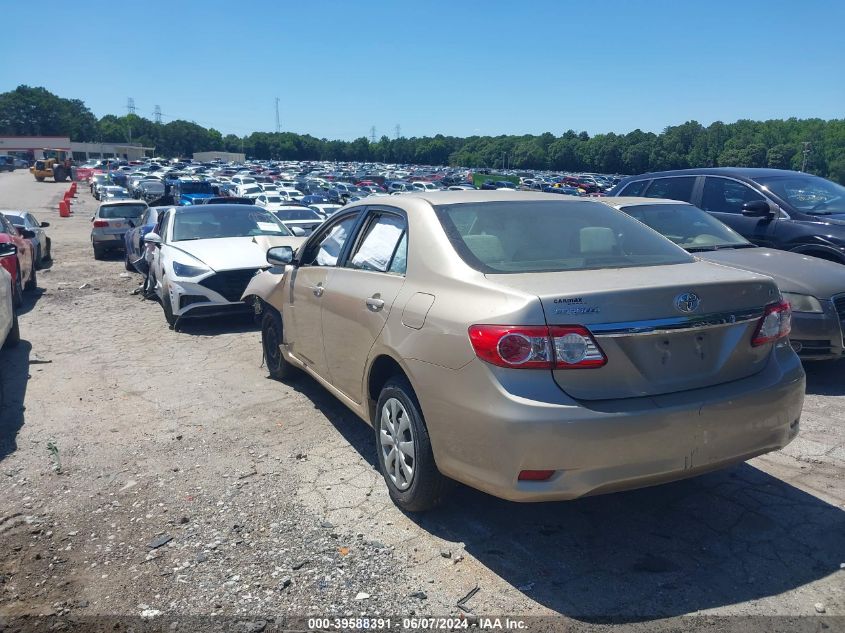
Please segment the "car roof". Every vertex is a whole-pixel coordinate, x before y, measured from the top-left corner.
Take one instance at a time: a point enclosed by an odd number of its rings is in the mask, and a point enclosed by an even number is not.
[[[603,197],[594,199],[603,203],[616,208],[623,206],[637,206],[658,204],[672,204],[677,205],[694,206],[687,202],[670,199],[654,198],[625,196],[620,197]]]
[[[558,202],[564,201],[585,204],[593,203],[598,199],[536,192],[528,192],[509,189],[501,190],[419,191],[405,192],[397,196],[381,196],[376,199],[368,197],[357,200],[348,206],[387,205],[405,209],[415,206],[421,201],[433,206],[457,204],[496,202],[520,202],[535,201]]]
[[[29,211],[23,210],[12,210],[0,209],[0,213],[3,213],[4,215],[23,216],[29,214]]]
[[[146,202],[142,200],[134,199],[111,199],[107,202],[103,202],[98,206],[107,206],[130,205],[136,205],[141,204],[145,206],[148,206]]]
[[[708,168],[695,168],[644,173],[636,176],[627,177],[625,180],[642,180],[665,176],[698,175],[712,175],[731,176],[751,179],[765,177],[790,176],[799,175],[804,176],[809,175],[802,172],[788,170],[768,168],[730,167],[710,167]]]

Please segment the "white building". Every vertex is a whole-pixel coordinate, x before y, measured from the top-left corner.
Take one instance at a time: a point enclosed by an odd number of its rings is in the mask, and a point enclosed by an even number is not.
[[[0,136],[0,155],[14,155],[29,159],[30,161],[44,158],[44,149],[71,151],[75,161],[83,161],[94,158],[111,158],[116,157],[128,160],[141,160],[145,158],[145,152],[153,152],[155,148],[150,148],[135,144],[95,143],[72,142],[69,137],[43,136]]]
[[[241,163],[245,161],[245,154],[243,153],[218,151],[208,151],[204,152],[198,152],[193,154],[193,161],[204,162],[216,160],[227,162]]]

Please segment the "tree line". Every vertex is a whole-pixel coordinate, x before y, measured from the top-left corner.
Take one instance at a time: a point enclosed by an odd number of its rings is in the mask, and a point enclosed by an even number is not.
[[[659,134],[635,130],[626,134],[589,134],[572,130],[556,134],[454,137],[438,134],[432,137],[390,138],[383,136],[374,143],[364,136],[351,141],[332,140],[288,132],[257,132],[241,137],[179,119],[162,124],[134,114],[122,116],[106,115],[98,120],[81,100],[62,98],[40,87],[20,86],[14,90],[0,94],[0,135],[63,135],[77,141],[136,143],[155,148],[156,155],[171,157],[191,156],[195,152],[217,150],[243,153],[257,159],[298,160],[369,161],[525,170],[544,170],[630,174],[691,167],[733,166],[802,169],[845,184],[845,119],[740,120],[733,123],[714,122],[707,127],[694,121],[667,127]]]

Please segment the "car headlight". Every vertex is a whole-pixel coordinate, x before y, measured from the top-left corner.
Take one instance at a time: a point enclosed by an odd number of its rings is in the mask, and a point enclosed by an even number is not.
[[[789,302],[791,306],[792,312],[809,313],[822,313],[823,311],[820,301],[814,296],[794,293],[782,292],[783,299]]]
[[[173,269],[176,275],[180,277],[195,277],[210,272],[210,269],[202,266],[195,266],[183,264],[174,261],[173,265]]]

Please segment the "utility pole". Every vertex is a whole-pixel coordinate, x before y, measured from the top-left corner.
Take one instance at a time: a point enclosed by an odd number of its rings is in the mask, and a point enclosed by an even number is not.
[[[162,116],[161,109],[159,105],[155,105],[154,112],[154,122],[160,124],[162,121]]]
[[[401,135],[401,126],[398,124],[396,124],[395,129],[395,135],[396,139],[399,139]]]
[[[134,98],[130,97],[129,97],[127,102],[127,106],[128,114],[135,114],[136,112],[136,108]]]
[[[279,111],[279,104],[280,100],[277,96],[275,99],[275,120],[276,132],[277,134],[281,132],[280,118]]]
[[[804,148],[802,152],[803,154],[802,164],[801,171],[806,172],[807,165],[809,156],[811,152],[811,142],[804,142],[803,144]]]
[[[370,131],[370,142],[373,144],[377,143],[376,142],[376,128],[375,126],[371,126]]]

